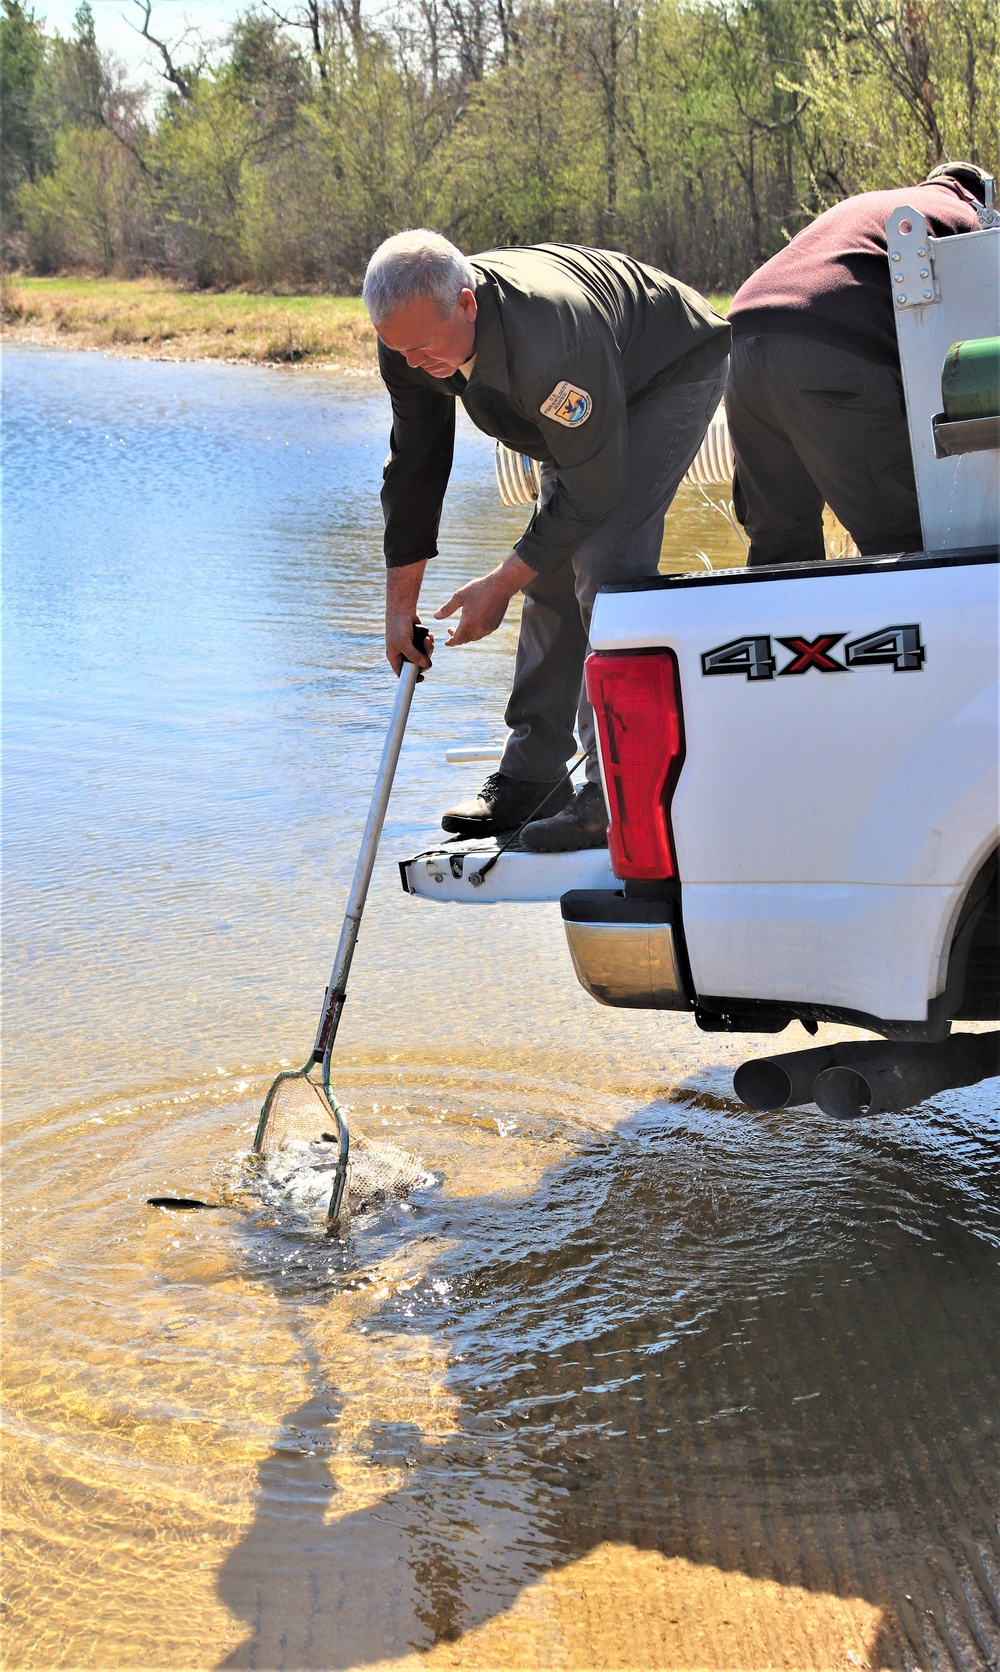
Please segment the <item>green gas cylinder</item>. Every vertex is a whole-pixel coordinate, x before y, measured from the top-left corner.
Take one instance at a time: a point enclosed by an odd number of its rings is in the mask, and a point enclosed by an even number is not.
[[[997,416],[1000,412],[1000,337],[991,337],[954,343],[947,353],[942,372],[942,395],[945,420],[951,422]]]

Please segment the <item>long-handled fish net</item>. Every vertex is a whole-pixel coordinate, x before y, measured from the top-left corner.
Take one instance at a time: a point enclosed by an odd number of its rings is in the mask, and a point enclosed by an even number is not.
[[[327,1086],[309,1077],[312,1062],[302,1070],[291,1071],[274,1084],[260,1142],[254,1149],[264,1159],[273,1183],[279,1186],[293,1185],[300,1202],[321,1194],[328,1198],[327,1221],[333,1225],[348,1213],[359,1214],[405,1198],[431,1178],[419,1159],[389,1140],[367,1138],[356,1130],[350,1134],[346,1117]]]
[[[428,1178],[420,1162],[393,1143],[349,1134],[348,1123],[330,1087],[330,1061],[346,997],[347,982],[415,685],[421,677],[416,663],[403,663],[331,977],[327,987],[313,1051],[301,1068],[282,1071],[272,1082],[261,1109],[253,1149],[278,1176],[295,1169],[330,1176],[327,1223],[335,1226],[347,1211],[356,1213],[405,1196]],[[414,645],[422,651],[428,630],[415,624]]]

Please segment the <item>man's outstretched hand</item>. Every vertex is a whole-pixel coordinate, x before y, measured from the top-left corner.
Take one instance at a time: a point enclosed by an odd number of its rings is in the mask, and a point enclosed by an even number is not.
[[[504,618],[510,599],[536,576],[537,572],[524,563],[515,553],[511,553],[498,567],[485,576],[458,589],[443,607],[435,612],[435,619],[445,619],[461,610],[459,624],[450,628],[447,643],[449,647],[474,642],[494,632]]]

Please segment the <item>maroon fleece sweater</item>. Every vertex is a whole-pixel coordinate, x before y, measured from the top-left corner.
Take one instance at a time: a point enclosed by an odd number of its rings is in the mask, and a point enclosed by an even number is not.
[[[976,201],[957,181],[939,180],[904,188],[864,193],[835,205],[797,235],[745,282],[735,296],[728,316],[734,337],[774,332],[802,335],[848,349],[870,360],[899,365],[884,224],[891,212],[905,204],[922,212],[934,237],[979,230]]]

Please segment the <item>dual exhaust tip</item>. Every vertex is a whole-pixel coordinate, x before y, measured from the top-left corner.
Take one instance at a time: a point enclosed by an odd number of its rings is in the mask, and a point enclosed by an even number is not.
[[[891,1044],[883,1040],[818,1047],[744,1063],[734,1074],[734,1090],[742,1102],[755,1111],[769,1112],[814,1102],[826,1116],[842,1119],[906,1110],[943,1091],[973,1084],[1000,1073],[1000,1031],[986,1034],[956,1034],[937,1044]]]

